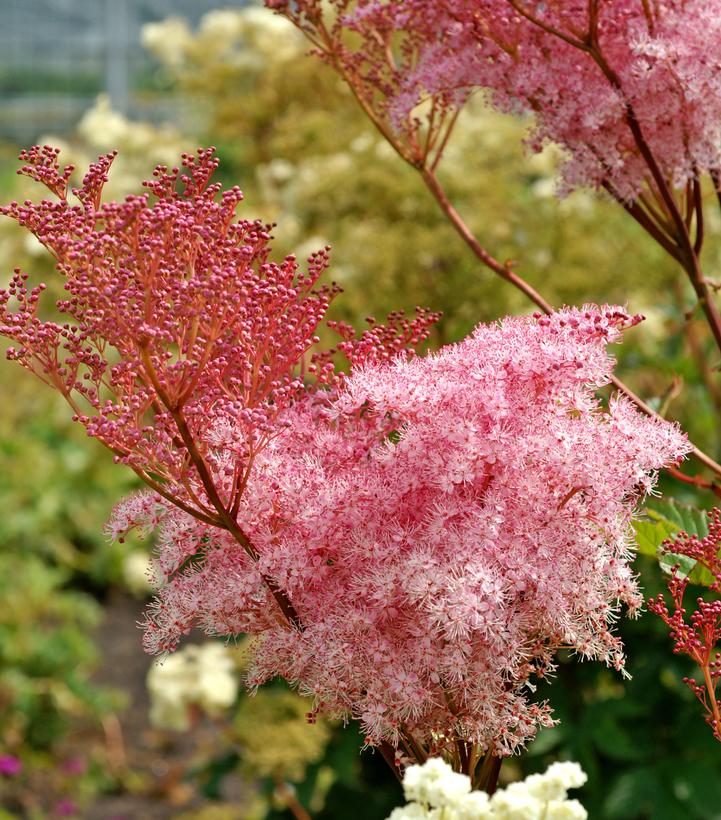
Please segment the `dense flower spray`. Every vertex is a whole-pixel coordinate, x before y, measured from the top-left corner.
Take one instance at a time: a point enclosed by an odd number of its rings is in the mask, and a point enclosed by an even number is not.
[[[28,275],[17,270],[8,288],[0,291],[0,333],[16,343],[7,353],[65,396],[80,423],[161,497],[197,520],[224,530],[235,547],[255,564],[259,554],[237,521],[238,505],[257,455],[283,427],[282,412],[307,391],[304,375],[325,386],[335,379],[329,351],[313,358],[309,352],[318,340],[316,333],[337,287],[314,287],[327,265],[327,248],[310,257],[307,274],[300,272],[293,256],[278,263],[269,261],[270,226],[234,217],[243,196],[237,187],[224,192],[210,180],[218,165],[211,148],[182,157],[182,169],[157,167],[144,195],[101,204],[102,190],[115,154],[104,155],[90,167],[80,188],[69,190],[72,166],[59,167],[58,150],[46,146],[23,152],[23,172],[46,186],[56,199],[11,204],[0,211],[29,229],[55,258],[69,297],[57,302],[58,320],[43,320],[38,314],[44,284],[29,289]],[[424,338],[436,315],[421,310],[413,321],[394,314],[388,326],[375,325],[355,343],[343,327],[347,352],[362,358],[401,352]],[[287,620],[297,624],[297,614],[287,596],[268,575],[261,580]]]
[[[295,404],[288,433],[273,440],[259,459],[241,508],[265,561],[296,603],[306,628],[300,637],[280,628],[258,635],[255,683],[277,674],[298,683],[324,710],[360,718],[371,741],[449,753],[459,737],[474,747],[506,754],[518,749],[550,717],[547,706],[530,701],[528,682],[552,669],[555,651],[562,645],[622,668],[622,648],[610,628],[621,602],[635,609],[641,601],[629,565],[629,523],[635,502],[653,485],[651,471],[679,458],[688,446],[677,427],[641,416],[626,400],[617,399],[603,412],[593,390],[607,381],[611,365],[604,346],[635,320],[616,308],[588,308],[480,326],[470,338],[430,356],[356,367],[328,407],[326,423],[307,405]],[[215,631],[239,609],[237,598],[228,601],[228,569],[220,553],[213,554],[218,567],[179,580],[167,590],[150,636],[171,634],[189,593],[208,603],[205,624]]]
[[[321,57],[342,76],[372,121],[405,160],[417,168],[440,206],[481,263],[524,293],[546,313],[553,308],[525,279],[482,246],[453,207],[436,172],[460,111],[470,94],[481,91],[492,104],[506,112],[532,114],[534,123],[529,142],[537,150],[550,141],[564,148],[567,159],[563,171],[565,191],[585,185],[605,189],[686,272],[718,346],[721,350],[721,317],[699,259],[704,240],[702,176],[708,172],[721,202],[721,66],[715,47],[721,33],[721,6],[717,0],[552,0],[543,3],[524,0],[316,0],[267,0],[267,5],[286,15],[304,31]],[[721,476],[721,466],[696,451],[709,468]]]
[[[333,290],[315,286],[328,258],[324,250],[310,260],[309,274],[298,274],[294,260],[268,261],[268,229],[256,222],[234,220],[241,192],[209,184],[216,162],[208,150],[184,158],[185,173],[159,168],[146,195],[101,205],[99,197],[112,157],[100,158],[71,200],[66,186],[71,171],[60,169],[52,148],[28,151],[25,172],[47,184],[58,200],[9,205],[3,212],[29,227],[57,259],[69,297],[57,303],[60,321],[40,319],[41,287],[29,289],[20,271],[1,294],[2,334],[16,341],[9,354],[66,396],[80,422],[151,487],[118,506],[110,528],[117,536],[136,526],[159,529],[161,590],[147,620],[146,645],[153,652],[169,651],[196,623],[215,635],[255,635],[254,685],[280,674],[315,699],[316,709],[361,721],[370,742],[401,763],[443,753],[477,785],[493,781],[481,759],[513,753],[551,719],[549,706],[531,700],[533,680],[553,670],[555,651],[564,646],[622,669],[623,650],[611,627],[621,604],[636,610],[641,600],[629,564],[630,521],[637,500],[653,486],[655,470],[681,459],[689,444],[675,425],[641,415],[622,397],[604,409],[594,394],[613,369],[605,346],[638,320],[618,308],[589,306],[480,326],[467,340],[420,358],[407,350],[426,336],[434,316],[421,311],[413,321],[398,314],[356,338],[348,327],[335,325],[352,371],[346,377],[335,370],[332,351],[309,354]]]

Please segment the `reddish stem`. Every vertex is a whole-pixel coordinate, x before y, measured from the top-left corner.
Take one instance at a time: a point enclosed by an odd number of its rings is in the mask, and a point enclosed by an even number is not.
[[[220,519],[218,524],[230,533],[255,564],[261,556],[258,551],[225,506],[219,495],[211,474],[188,426],[182,411],[170,398],[157,376],[148,348],[144,346],[140,351],[148,379],[163,406],[167,408],[173,419],[187,453],[197,472],[208,499],[215,509]],[[261,572],[261,578],[278,605],[286,621],[293,627],[302,632],[304,628],[301,618],[287,595],[270,576]]]
[[[670,467],[665,469],[671,476],[678,480],[705,490],[709,490],[714,493],[717,497],[721,498],[721,485],[715,482],[707,480],[700,476],[689,476],[683,473],[678,469],[674,467]]]

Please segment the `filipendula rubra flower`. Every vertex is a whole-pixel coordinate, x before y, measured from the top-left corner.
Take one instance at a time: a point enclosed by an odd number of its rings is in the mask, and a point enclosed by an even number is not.
[[[77,418],[151,486],[118,507],[110,527],[116,535],[138,525],[158,529],[161,588],[147,619],[146,646],[152,652],[171,650],[195,624],[214,634],[256,636],[252,685],[279,674],[314,698],[317,710],[362,721],[369,743],[397,749],[398,759],[422,759],[427,753],[457,755],[458,767],[471,774],[480,753],[510,754],[552,720],[549,707],[528,698],[534,680],[552,670],[560,646],[623,668],[622,646],[610,629],[621,604],[635,610],[641,601],[631,569],[629,523],[638,499],[653,486],[654,471],[681,458],[689,445],[676,426],[641,415],[623,398],[603,408],[594,395],[613,369],[605,347],[637,320],[618,308],[593,306],[481,326],[467,340],[422,358],[404,352],[425,335],[433,315],[422,313],[413,321],[392,315],[389,327],[374,325],[358,340],[343,326],[339,348],[353,366],[347,378],[335,373],[329,353],[317,354],[304,372],[302,366],[332,292],[313,287],[326,261],[325,251],[311,261],[309,275],[297,275],[294,261],[268,262],[268,234],[260,224],[233,220],[240,194],[207,184],[215,162],[207,151],[185,159],[186,175],[159,169],[147,195],[101,206],[98,199],[110,158],[92,168],[74,206],[66,198],[67,178],[51,150],[29,152],[27,171],[54,189],[59,201],[9,206],[4,212],[30,227],[57,258],[70,297],[58,304],[68,322],[42,321],[37,315],[41,290],[28,290],[21,273],[2,294],[3,334],[17,341],[10,353],[73,402]]]
[[[476,89],[488,89],[493,103],[505,111],[535,114],[534,143],[539,146],[549,139],[569,150],[569,161],[563,171],[567,186],[608,184],[624,200],[638,196],[647,180],[656,188],[655,170],[671,186],[682,187],[701,172],[721,170],[721,65],[715,45],[721,35],[721,4],[716,0],[532,0],[339,0],[327,4],[318,0],[267,0],[267,5],[291,17],[306,32],[329,62],[342,72],[377,115],[405,135],[408,149],[426,150],[414,108],[422,99],[431,103],[430,135],[435,141],[434,130]]]
[[[653,485],[653,471],[680,458],[689,448],[677,426],[642,416],[627,400],[616,398],[603,410],[593,392],[609,379],[612,363],[605,350],[634,319],[616,307],[589,307],[481,326],[467,340],[425,357],[357,365],[328,406],[325,420],[308,401],[289,407],[287,433],[274,439],[259,457],[240,511],[262,555],[261,562],[295,600],[306,627],[301,636],[277,627],[258,634],[255,684],[278,674],[296,683],[326,712],[360,718],[370,738],[445,752],[457,738],[504,755],[517,749],[551,718],[547,705],[529,702],[529,683],[553,668],[555,651],[564,646],[622,669],[622,646],[610,629],[621,603],[635,611],[642,601],[629,565],[630,521],[636,503]],[[221,631],[242,612],[220,552],[217,569],[189,575],[166,588],[148,634],[151,645],[169,640],[179,611],[189,618],[201,604],[205,626]],[[183,516],[173,512],[170,525],[177,529]],[[193,613],[184,607],[194,595]]]
[[[182,157],[183,170],[157,167],[144,195],[101,204],[102,191],[114,154],[103,155],[89,170],[80,188],[68,190],[73,167],[59,167],[58,150],[46,146],[23,152],[23,173],[46,185],[55,199],[11,204],[0,211],[28,228],[55,258],[68,297],[57,302],[58,320],[44,320],[38,315],[44,284],[28,289],[28,275],[17,270],[7,289],[0,290],[0,333],[16,343],[7,353],[65,396],[80,423],[154,490],[147,503],[161,499],[184,511],[190,519],[223,532],[229,544],[255,567],[260,556],[238,520],[238,506],[256,457],[285,424],[282,413],[308,391],[303,374],[323,385],[335,379],[329,355],[308,355],[318,340],[316,333],[337,287],[315,285],[328,263],[327,248],[310,257],[307,273],[300,273],[293,256],[276,263],[269,260],[269,226],[234,216],[243,195],[237,187],[224,191],[210,180],[218,164],[210,148]],[[354,342],[344,328],[345,346],[362,358],[396,354],[424,338],[436,315],[421,310],[413,321],[395,314],[387,327],[375,325]],[[300,626],[297,612],[283,589],[261,569],[254,600],[269,616]],[[193,549],[190,529],[181,547],[191,555],[206,541],[204,535]]]

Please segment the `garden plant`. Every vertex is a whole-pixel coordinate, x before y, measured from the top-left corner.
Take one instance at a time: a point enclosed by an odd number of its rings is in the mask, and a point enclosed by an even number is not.
[[[141,193],[117,202],[103,199],[115,153],[103,154],[75,188],[56,148],[34,147],[22,153],[22,173],[49,189],[50,198],[9,203],[1,212],[32,232],[53,257],[67,293],[53,305],[20,268],[0,295],[9,355],[61,394],[79,423],[147,486],[116,506],[108,528],[119,541],[134,530],[157,533],[159,588],[145,625],[145,647],[155,653],[171,652],[195,625],[220,636],[251,635],[250,687],[280,676],[313,701],[307,720],[323,716],[360,723],[366,742],[403,782],[410,803],[393,816],[513,817],[525,799],[529,817],[586,817],[564,789],[584,785],[577,769],[496,793],[501,764],[556,724],[550,703],[534,694],[568,650],[625,674],[626,656],[615,625],[622,608],[636,616],[645,602],[631,563],[634,548],[657,555],[669,588],[647,601],[670,631],[669,651],[689,656],[699,671],[686,679],[715,740],[721,740],[718,681],[721,676],[721,514],[669,502],[642,507],[665,469],[664,488],[692,489],[698,498],[721,496],[721,468],[713,441],[702,446],[667,417],[670,401],[651,404],[621,381],[607,347],[643,329],[632,305],[552,305],[514,262],[495,257],[460,215],[443,183],[443,166],[466,108],[483,103],[507,113],[533,115],[529,150],[555,144],[563,155],[559,195],[584,187],[603,192],[670,258],[693,295],[687,327],[703,316],[709,338],[693,339],[710,404],[717,404],[721,323],[714,282],[702,260],[709,208],[721,205],[721,77],[713,46],[721,31],[721,9],[708,2],[449,0],[445,2],[319,2],[267,3],[296,23],[392,149],[418,176],[484,271],[523,294],[534,313],[479,325],[465,338],[425,352],[439,315],[432,304],[409,316],[398,310],[360,332],[326,314],[340,289],[327,277],[331,249],[321,246],[303,263],[271,253],[272,226],[236,214],[245,207],[239,188],[212,182],[219,163],[212,148],[183,154],[178,167],[158,166]],[[452,805],[427,788],[438,779],[458,798]]]

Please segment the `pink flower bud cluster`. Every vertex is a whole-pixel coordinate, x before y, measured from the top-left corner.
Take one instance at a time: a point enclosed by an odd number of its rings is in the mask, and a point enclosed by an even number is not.
[[[491,102],[506,112],[532,112],[537,120],[531,142],[538,147],[550,140],[569,150],[569,160],[564,169],[565,187],[610,184],[621,199],[635,198],[649,172],[645,149],[653,155],[665,180],[679,188],[702,171],[717,171],[721,165],[721,63],[716,45],[721,37],[721,4],[716,0],[557,0],[542,3],[529,0],[346,0],[333,3],[340,15],[334,26],[324,18],[319,0],[275,1],[268,4],[295,19],[325,51],[329,46],[325,32],[331,30],[336,63],[370,90],[367,95],[392,109],[397,129],[413,128],[413,106],[430,96],[452,106],[460,105],[473,89],[489,89]],[[646,148],[641,149],[630,120],[639,128]]]
[[[91,167],[79,189],[67,191],[72,167],[59,168],[57,149],[34,147],[20,156],[27,163],[21,171],[45,185],[58,199],[11,204],[0,211],[30,229],[54,256],[68,297],[56,303],[58,318],[51,322],[38,316],[44,285],[29,288],[27,275],[17,270],[8,287],[0,291],[0,333],[16,342],[8,353],[66,396],[89,435],[99,439],[144,479],[208,521],[216,519],[219,507],[235,511],[255,457],[279,429],[279,415],[307,389],[303,377],[313,373],[318,384],[336,379],[329,353],[315,361],[309,351],[319,341],[316,332],[338,288],[315,285],[328,263],[328,247],[310,257],[307,274],[300,272],[293,256],[278,263],[269,260],[270,226],[234,217],[243,196],[237,187],[224,191],[210,179],[218,164],[210,148],[182,158],[182,169],[157,168],[145,194],[101,205],[101,194],[114,154],[107,154]],[[386,345],[394,354],[424,338],[436,315],[421,311],[414,321],[397,315],[382,332],[369,331],[356,343],[371,357]]]
[[[711,576],[710,591],[719,597],[709,600],[699,596],[696,600],[696,608],[688,620],[683,598],[689,582],[689,574],[681,572],[681,564],[674,565],[668,583],[673,609],[671,614],[663,594],[648,600],[648,608],[662,619],[669,628],[675,653],[687,655],[697,664],[703,675],[702,683],[693,678],[683,679],[704,707],[706,718],[717,740],[721,741],[721,707],[717,691],[721,677],[721,510],[715,508],[708,513],[709,525],[708,535],[702,538],[682,532],[673,540],[665,544],[664,549],[666,553],[685,557],[706,570]]]
[[[555,652],[562,646],[622,669],[623,648],[611,629],[621,603],[635,611],[642,602],[629,564],[631,537],[629,525],[636,501],[653,486],[654,471],[687,453],[688,443],[676,426],[642,416],[626,400],[616,399],[603,411],[593,391],[608,380],[612,365],[605,348],[636,320],[617,308],[588,307],[479,327],[471,337],[430,356],[360,363],[331,395],[310,394],[283,412],[288,426],[258,456],[239,509],[239,519],[261,556],[255,567],[225,535],[170,507],[159,514],[150,497],[133,500],[124,520],[136,521],[144,504],[160,523],[161,563],[168,579],[148,622],[147,645],[151,652],[171,648],[193,623],[219,634],[255,633],[256,665],[249,679],[254,685],[280,674],[315,699],[318,710],[360,719],[371,744],[413,738],[439,753],[458,736],[506,755],[522,746],[540,726],[552,723],[548,705],[531,702],[532,681],[553,669]],[[285,589],[304,627],[294,631],[274,620],[259,581],[259,570]],[[182,559],[200,550],[202,561],[175,573]]]

